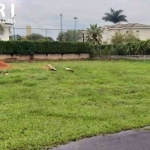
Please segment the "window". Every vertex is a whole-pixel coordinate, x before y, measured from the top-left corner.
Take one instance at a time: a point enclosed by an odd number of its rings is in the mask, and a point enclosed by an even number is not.
[[[139,36],[141,36],[139,34],[139,30],[136,30],[136,35]]]

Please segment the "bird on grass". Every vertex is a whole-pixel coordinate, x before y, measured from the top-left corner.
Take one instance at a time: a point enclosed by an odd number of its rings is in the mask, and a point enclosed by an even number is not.
[[[57,69],[50,65],[48,65],[46,66],[50,69],[48,70],[57,71]]]
[[[64,69],[66,69],[66,71],[75,72],[70,68],[68,67]]]

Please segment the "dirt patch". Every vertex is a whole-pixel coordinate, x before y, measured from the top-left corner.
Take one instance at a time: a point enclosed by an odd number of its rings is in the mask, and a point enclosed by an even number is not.
[[[0,61],[0,70],[2,70],[6,69],[10,67],[11,66],[6,63],[2,61]]]

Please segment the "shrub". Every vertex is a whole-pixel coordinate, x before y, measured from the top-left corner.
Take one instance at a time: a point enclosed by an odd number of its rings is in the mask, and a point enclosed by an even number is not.
[[[9,54],[14,55],[12,54],[19,55],[28,55],[32,56],[35,54],[71,54],[90,53],[92,57],[104,55],[149,55],[150,53],[150,40],[146,40],[148,41],[138,41],[130,43],[122,44],[101,45],[94,45],[86,43],[78,42],[79,43],[67,42],[59,42],[39,41],[0,41],[0,54]]]
[[[133,42],[140,41],[139,39],[134,32],[130,31],[129,32],[124,34],[124,33],[121,32],[117,32],[112,36],[111,41],[113,44],[124,44],[129,42]]]
[[[109,45],[93,46],[92,48],[91,55],[93,56],[97,55],[95,56],[106,55],[150,55],[150,40],[146,40],[148,41],[137,41],[124,44],[115,44]]]
[[[9,54],[24,55],[28,55],[33,56],[35,54],[66,54],[73,53],[77,54],[82,53],[90,53],[90,47],[88,43],[80,43],[62,42],[58,42],[40,41],[5,41],[0,41],[0,54]]]

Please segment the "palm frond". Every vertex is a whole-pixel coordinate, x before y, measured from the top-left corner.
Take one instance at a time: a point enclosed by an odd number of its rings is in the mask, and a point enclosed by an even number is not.
[[[92,42],[94,44],[100,44],[101,42],[102,37],[101,32],[102,34],[102,29],[100,26],[99,28],[97,24],[92,24],[94,25],[90,25],[90,28],[87,28],[87,37],[86,37],[88,42]]]
[[[119,17],[118,15],[117,22],[125,21],[123,22],[128,22],[125,15],[120,15]]]
[[[106,12],[104,17],[102,17],[102,20],[106,21],[107,23],[107,21],[115,23],[122,22],[123,21],[124,22],[128,21],[127,20],[125,15],[121,15],[121,14],[123,11],[124,10],[119,10],[115,11],[114,9],[110,8],[110,13],[108,13]]]

